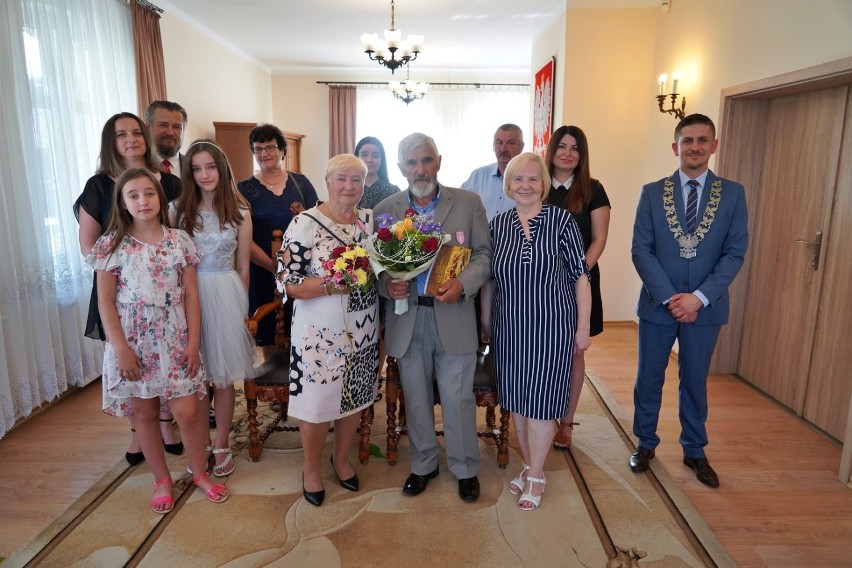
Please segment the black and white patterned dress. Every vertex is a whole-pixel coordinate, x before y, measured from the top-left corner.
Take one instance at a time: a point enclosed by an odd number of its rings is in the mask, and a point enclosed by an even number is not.
[[[295,299],[291,337],[292,341],[290,371],[290,415],[311,423],[328,422],[360,411],[374,402],[377,392],[378,352],[378,295],[374,284],[368,291],[358,289],[347,295],[335,294],[309,299]],[[279,253],[279,288],[284,294],[283,283],[297,284],[307,277],[323,277],[326,272],[320,263],[330,257],[331,251],[342,244],[328,230],[332,230],[345,243],[363,243],[373,230],[372,210],[358,210],[359,224],[338,225],[315,207],[295,217],[286,231],[282,249],[290,252],[290,263],[284,267]],[[328,231],[308,216],[314,216]]]
[[[546,420],[561,418],[567,411],[567,397],[577,319],[575,283],[587,270],[582,239],[575,222],[567,211],[544,204],[541,212],[529,221],[530,239],[526,238],[515,208],[494,217],[490,223],[493,247],[492,272],[496,282],[492,325],[493,343],[499,402],[503,408],[531,419]]]

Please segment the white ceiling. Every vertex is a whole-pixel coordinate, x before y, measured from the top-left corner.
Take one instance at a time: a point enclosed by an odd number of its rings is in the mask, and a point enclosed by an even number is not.
[[[357,76],[363,81],[365,74],[374,74],[377,80],[386,80],[390,73],[368,58],[361,48],[360,35],[365,32],[380,34],[390,25],[390,0],[152,0],[170,15],[179,19],[247,58],[268,68],[274,73],[328,75],[338,80],[348,76]],[[404,38],[409,34],[425,34],[423,50],[412,68],[413,79],[419,74],[442,78],[520,76],[529,74],[532,45],[539,35],[565,11],[566,7],[658,6],[661,0],[396,0],[396,28],[401,30]]]

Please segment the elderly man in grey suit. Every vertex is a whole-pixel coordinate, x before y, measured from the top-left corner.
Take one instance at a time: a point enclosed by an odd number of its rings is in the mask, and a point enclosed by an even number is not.
[[[436,296],[425,296],[426,273],[411,281],[396,281],[383,273],[378,291],[386,300],[385,345],[389,355],[397,358],[404,393],[411,455],[411,473],[403,487],[404,494],[417,495],[424,491],[429,481],[438,475],[440,446],[435,431],[432,380],[436,379],[441,399],[448,469],[458,480],[459,496],[470,503],[479,499],[480,488],[477,476],[480,462],[476,428],[473,383],[478,343],[475,310],[475,297],[480,287],[489,279],[492,250],[485,209],[479,196],[469,191],[443,186],[436,181],[442,159],[433,139],[421,133],[412,133],[399,143],[398,164],[409,185],[408,190],[388,197],[374,208],[374,215],[389,214],[397,219],[403,219],[408,208],[423,214],[431,214],[451,238],[448,244],[471,248],[471,260],[458,276],[441,285]],[[408,311],[400,315],[394,314],[393,301],[408,298]]]
[[[705,423],[708,415],[707,380],[712,355],[721,326],[727,322],[729,309],[728,288],[742,265],[748,244],[747,211],[743,185],[715,176],[707,165],[718,144],[712,119],[700,114],[691,114],[676,125],[673,152],[680,160],[680,168],[668,177],[644,186],[639,200],[633,234],[632,258],[643,285],[638,304],[639,328],[639,360],[634,395],[634,433],[638,439],[638,448],[629,461],[631,470],[638,473],[646,471],[660,441],[656,433],[665,373],[674,341],[678,340],[680,442],[683,450],[683,463],[694,470],[698,481],[711,487],[719,487],[718,476],[710,466],[704,451],[708,441]]]

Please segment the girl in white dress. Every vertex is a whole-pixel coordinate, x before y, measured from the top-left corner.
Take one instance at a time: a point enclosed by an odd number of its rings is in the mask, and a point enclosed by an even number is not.
[[[209,140],[198,140],[189,146],[185,159],[187,166],[182,172],[183,191],[170,212],[175,225],[188,233],[199,250],[198,282],[201,310],[201,348],[207,381],[214,386],[214,403],[216,423],[216,437],[212,450],[215,460],[213,472],[217,477],[224,477],[234,472],[235,464],[229,444],[229,435],[234,412],[235,396],[234,383],[253,376],[254,343],[245,325],[245,315],[248,310],[248,290],[250,254],[252,239],[252,223],[245,198],[237,191],[229,163],[221,149]]]
[[[196,270],[198,260],[194,244],[185,232],[168,227],[165,194],[153,174],[144,168],[131,168],[118,179],[107,232],[99,238],[86,260],[96,270],[99,309],[106,337],[102,379],[105,383],[105,412],[122,417],[132,405],[138,441],[155,479],[151,509],[163,515],[173,509],[172,480],[166,462],[159,422],[159,396],[166,397],[182,432],[192,471],[204,471],[206,460],[203,440],[204,432],[198,417],[200,400],[206,398],[200,352],[200,316]],[[228,493],[224,485],[213,485],[206,472],[192,481],[206,493],[209,500],[218,503],[227,499]]]

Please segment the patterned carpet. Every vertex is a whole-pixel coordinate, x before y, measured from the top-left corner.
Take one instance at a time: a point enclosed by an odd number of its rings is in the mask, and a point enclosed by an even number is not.
[[[589,386],[581,398],[574,444],[570,452],[551,451],[546,462],[547,488],[539,511],[520,511],[506,486],[521,464],[516,445],[511,446],[509,468],[497,468],[494,442],[480,440],[482,496],[474,505],[459,500],[456,481],[441,461],[440,474],[420,497],[407,497],[399,491],[409,472],[407,438],[401,438],[398,466],[390,467],[382,457],[374,456],[364,465],[357,463],[357,447],[353,448],[352,461],[361,481],[361,491],[352,493],[339,486],[325,458],[326,501],[320,509],[305,502],[301,494],[301,452],[298,433],[276,433],[267,441],[260,462],[247,460],[247,417],[241,391],[231,437],[238,469],[227,481],[231,496],[225,504],[213,505],[191,486],[184,456],[169,456],[176,496],[175,511],[162,517],[149,510],[151,474],[144,463],[130,468],[122,461],[59,519],[3,566],[87,567],[150,566],[248,567],[252,566],[349,567],[395,566],[412,567],[609,567],[729,566],[733,563],[685,499],[678,496],[660,474],[634,475],[625,466],[630,447],[623,416],[591,372]],[[379,403],[371,438],[375,453],[382,453],[386,442],[384,405]],[[261,416],[270,417],[268,406],[260,403]]]

